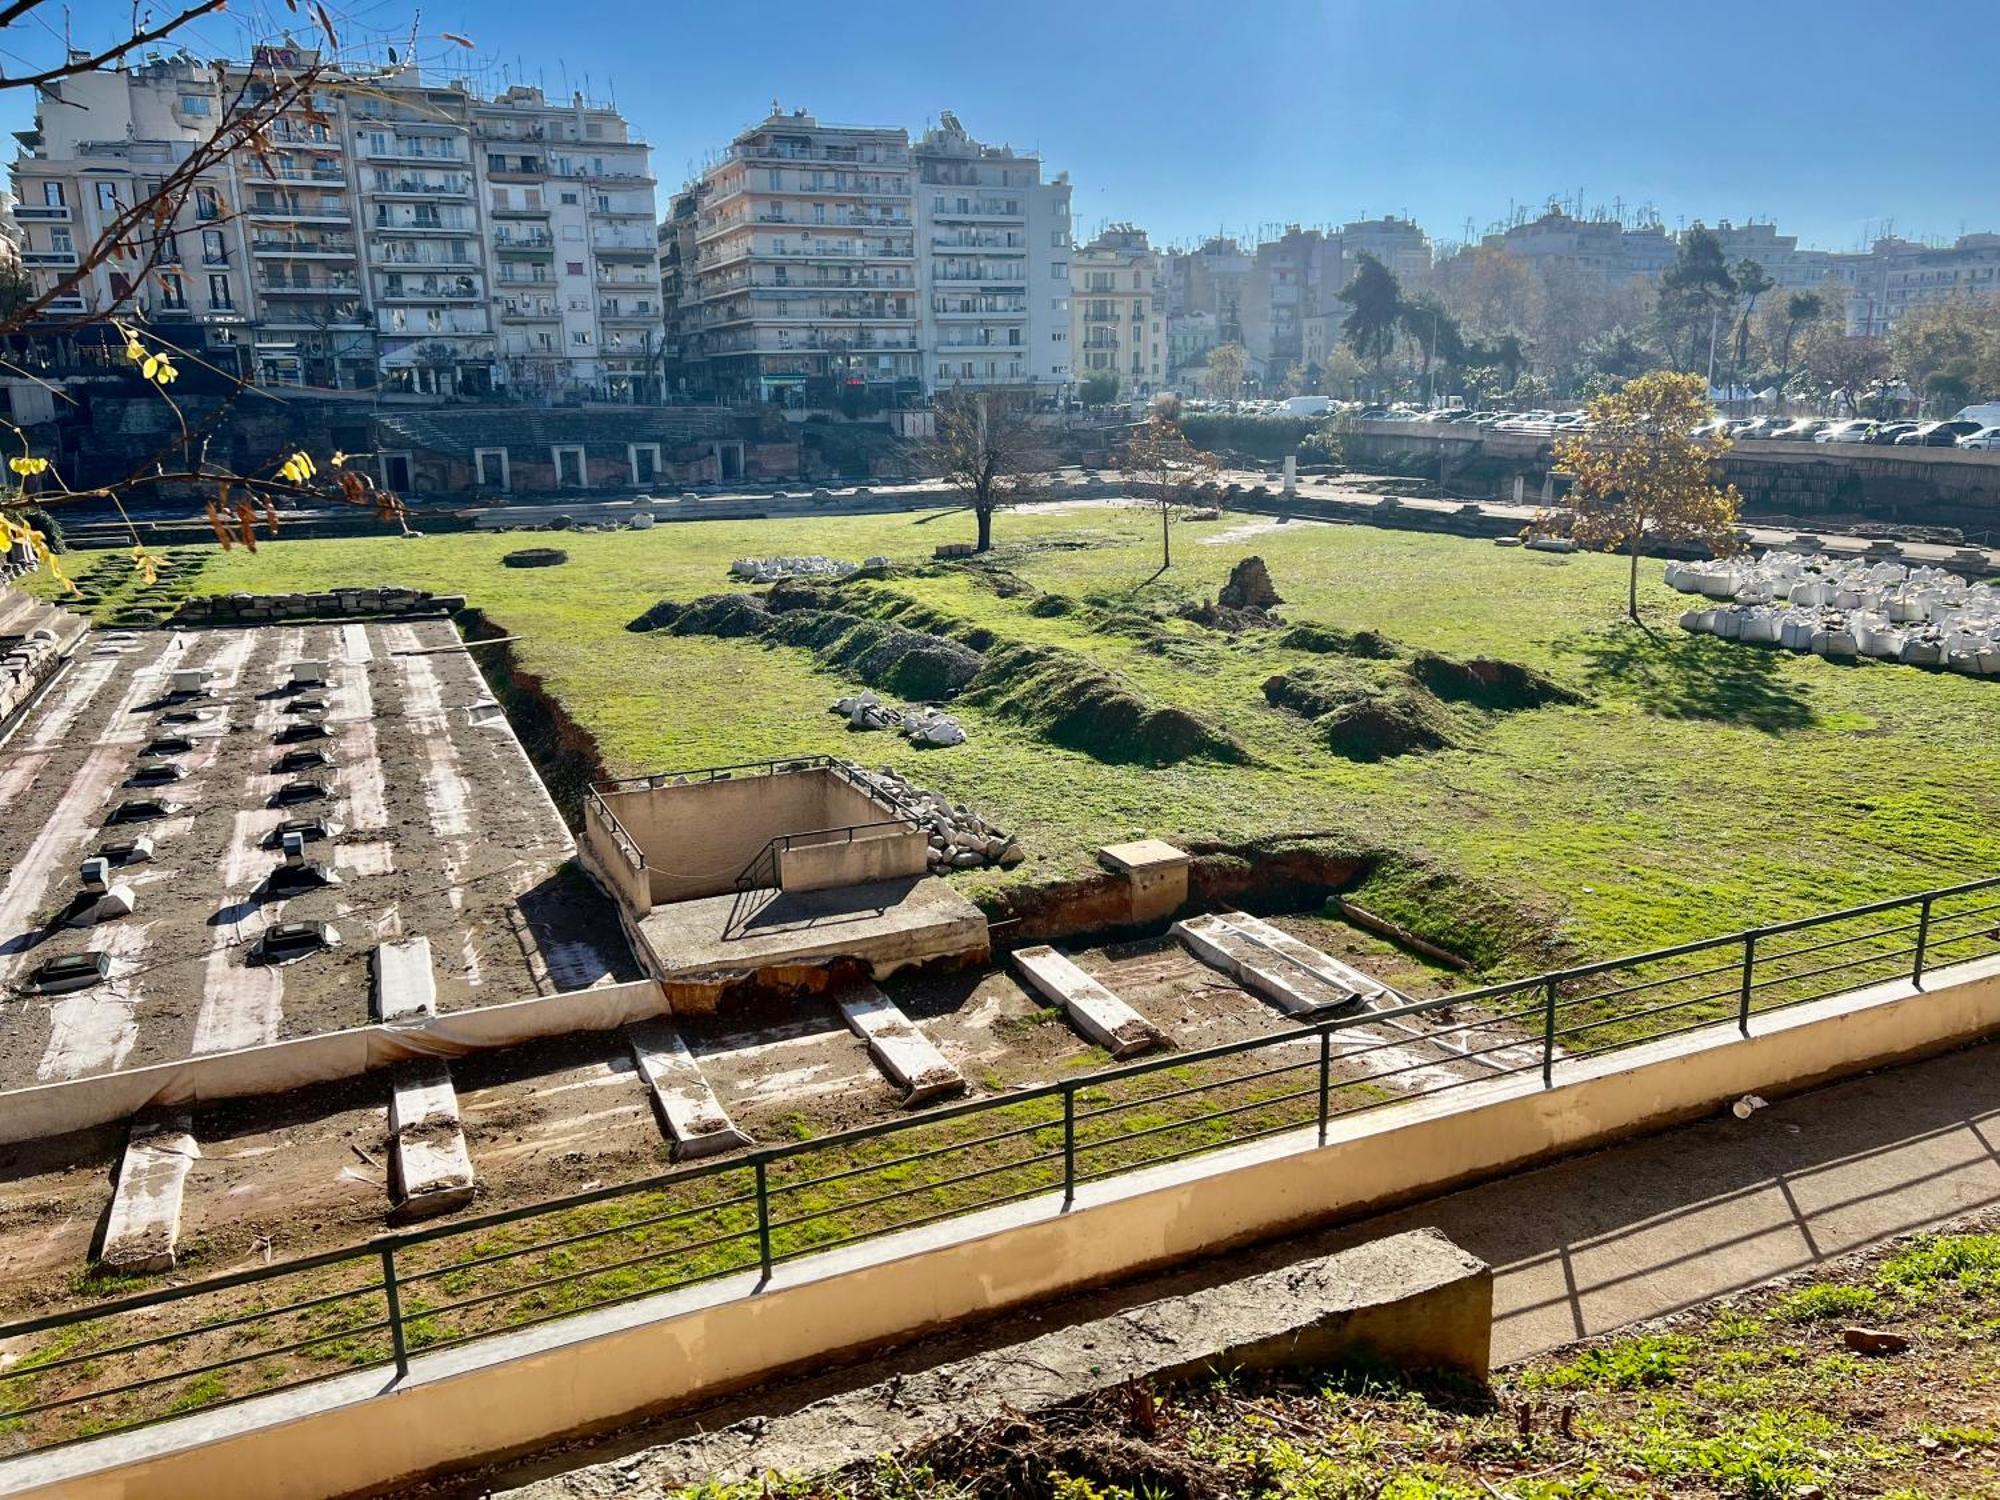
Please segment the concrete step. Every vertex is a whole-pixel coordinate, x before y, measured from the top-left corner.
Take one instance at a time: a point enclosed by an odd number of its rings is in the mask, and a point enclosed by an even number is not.
[[[1327,1015],[1355,1007],[1358,1000],[1347,986],[1333,984],[1286,958],[1218,916],[1202,915],[1175,923],[1172,934],[1204,962],[1229,975],[1292,1015],[1304,1018]]]
[[[193,1162],[201,1155],[186,1116],[132,1121],[103,1235],[100,1263],[108,1269],[139,1275],[175,1270],[184,1186]]]
[[[912,1107],[966,1088],[965,1080],[936,1047],[895,1004],[873,985],[864,983],[846,991],[835,1000],[850,1029],[867,1043],[871,1057],[890,1080],[905,1091],[904,1107]]]
[[[399,1064],[392,1074],[393,1091],[389,1111],[392,1153],[390,1179],[393,1222],[406,1222],[453,1211],[468,1204],[475,1194],[475,1181],[449,1070],[442,1060],[426,1059]]]
[[[1063,1008],[1078,1030],[1117,1059],[1146,1053],[1164,1042],[1162,1033],[1126,1003],[1052,947],[1045,945],[1015,950],[1011,960],[1028,987],[1048,1001]]]
[[[419,1022],[435,1013],[436,989],[429,937],[417,936],[396,942],[380,944],[374,951],[371,964],[374,988],[374,1007],[377,1018],[384,1022]]]
[[[1372,1008],[1399,1003],[1401,998],[1385,984],[1270,924],[1248,914],[1236,911],[1219,913],[1220,919],[1253,940],[1335,988],[1347,990],[1356,1001]]]
[[[653,1020],[628,1023],[624,1030],[637,1067],[649,1086],[658,1116],[671,1141],[671,1156],[676,1161],[696,1159],[751,1144],[750,1136],[732,1123],[677,1030],[665,1021]]]

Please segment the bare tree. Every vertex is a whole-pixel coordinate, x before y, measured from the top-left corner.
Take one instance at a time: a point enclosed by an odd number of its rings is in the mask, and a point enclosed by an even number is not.
[[[956,389],[938,398],[934,405],[935,435],[925,451],[925,468],[958,492],[975,515],[977,526],[976,552],[983,553],[991,549],[994,510],[1036,487],[1054,465],[1054,458],[1031,421],[1028,399],[1018,391],[969,392]]]
[[[1171,566],[1170,529],[1174,511],[1186,504],[1198,486],[1216,481],[1221,461],[1213,454],[1197,448],[1187,439],[1178,422],[1162,410],[1157,409],[1144,421],[1131,430],[1120,465],[1133,496],[1146,500],[1159,510],[1162,528],[1162,564],[1155,577]]]

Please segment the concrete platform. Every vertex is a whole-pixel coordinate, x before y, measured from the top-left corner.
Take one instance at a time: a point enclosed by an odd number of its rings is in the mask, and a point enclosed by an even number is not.
[[[850,989],[834,998],[851,1030],[867,1043],[871,1057],[893,1083],[905,1091],[904,1105],[909,1108],[965,1089],[963,1076],[893,1002],[871,984]]]
[[[193,1162],[201,1154],[185,1116],[132,1123],[105,1227],[100,1262],[105,1268],[138,1275],[165,1272],[175,1269],[184,1187]]]
[[[1201,960],[1236,979],[1247,988],[1272,1001],[1289,1014],[1302,1017],[1325,1016],[1357,1005],[1357,996],[1346,985],[1331,983],[1272,949],[1218,915],[1204,915],[1177,922],[1171,932]]]
[[[630,1022],[624,1029],[637,1067],[647,1083],[660,1120],[671,1141],[671,1154],[675,1161],[696,1159],[751,1144],[750,1135],[736,1127],[712,1090],[683,1039],[671,1025],[663,1021]]]
[[[373,956],[374,1004],[377,1018],[383,1022],[416,1021],[435,1014],[436,988],[429,938],[418,936],[398,942],[386,942],[377,947]]]
[[[1221,920],[1280,956],[1336,988],[1347,990],[1357,1002],[1372,1006],[1398,1003],[1399,997],[1385,984],[1272,925],[1248,914],[1231,910],[1219,914]]]
[[[985,914],[939,878],[912,877],[828,890],[716,896],[658,906],[637,923],[636,937],[642,963],[667,986],[677,1008],[703,1009],[701,991],[769,971],[825,965],[842,958],[859,962],[873,979],[885,978],[904,967],[941,959],[983,963],[990,952]]]
[[[1117,1059],[1135,1056],[1160,1046],[1164,1039],[1159,1030],[1108,989],[1052,947],[1044,945],[1017,950],[1012,956],[1013,964],[1031,990],[1064,1009],[1078,1030]]]
[[[400,1223],[453,1211],[471,1202],[476,1187],[449,1070],[440,1059],[400,1064],[396,1070],[388,1120],[392,1139],[391,1192],[393,1200],[391,1219]]]

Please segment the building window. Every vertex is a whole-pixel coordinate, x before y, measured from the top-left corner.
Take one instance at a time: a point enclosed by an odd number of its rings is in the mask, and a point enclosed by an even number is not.
[[[628,459],[630,464],[632,483],[636,486],[650,485],[658,478],[660,471],[660,446],[656,443],[628,444]]]
[[[45,206],[56,207],[66,207],[64,183],[56,180],[44,180],[42,184],[44,202]]]
[[[227,310],[233,308],[233,299],[228,276],[212,274],[209,278],[209,302],[212,309]]]
[[[203,95],[182,94],[179,98],[179,108],[182,113],[191,116],[207,116],[210,112],[210,99]]]
[[[99,182],[96,186],[97,203],[100,210],[114,213],[119,207],[117,185],[109,182]]]
[[[569,261],[565,263],[567,275],[581,278],[584,274],[584,262]]]
[[[560,203],[564,206],[577,206],[581,200],[576,192],[561,192],[560,197]]]
[[[52,253],[66,255],[75,253],[70,228],[58,225],[49,229],[49,248]]]
[[[160,279],[160,304],[161,309],[185,310],[187,306],[184,278],[174,274],[163,274]]]
[[[587,488],[585,464],[585,449],[580,445],[557,445],[550,450],[558,489],[580,489]]]
[[[205,230],[201,232],[203,263],[209,265],[221,265],[227,263],[226,247],[222,233],[217,230]]]

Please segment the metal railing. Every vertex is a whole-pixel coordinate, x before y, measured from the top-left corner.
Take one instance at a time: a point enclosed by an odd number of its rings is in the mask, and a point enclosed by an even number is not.
[[[406,1374],[412,1355],[733,1276],[746,1296],[768,1283],[778,1265],[823,1250],[1041,1196],[1072,1204],[1085,1184],[1284,1133],[1311,1131],[1324,1144],[1332,1122],[1386,1105],[1522,1075],[1547,1088],[1591,1058],[1720,1024],[1749,1036],[1758,1017],[1887,981],[1921,981],[1930,968],[2000,953],[2000,876],[1183,1052],[808,1140],[775,1145],[535,1205],[382,1236],[369,1243],[0,1325],[0,1452],[37,1450],[380,1366]]]
[[[732,882],[735,895],[723,925],[722,937],[725,942],[741,934],[757,916],[783,894],[784,855],[794,849],[854,842],[855,838],[881,834],[888,830],[920,833],[922,826],[915,814],[898,809],[894,818],[773,836],[746,864]]]

